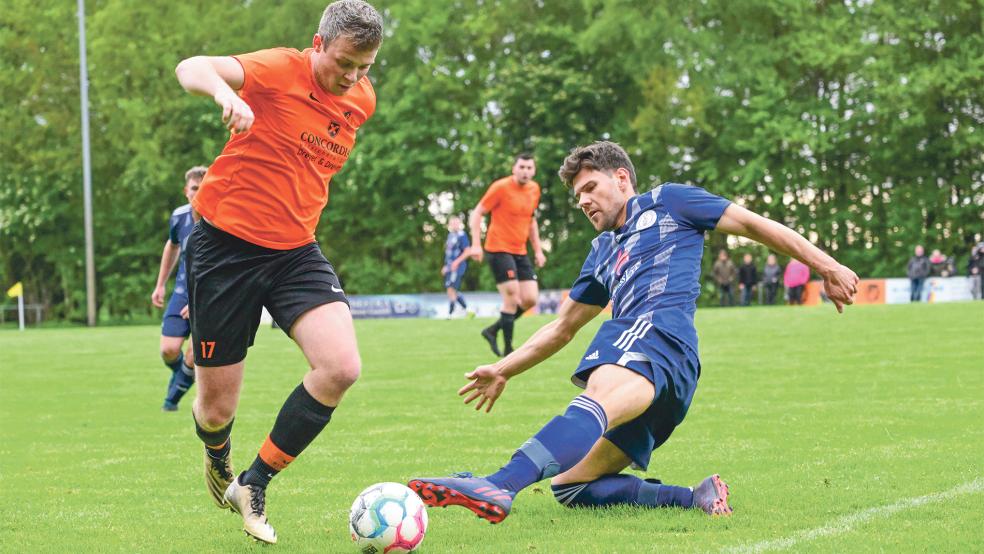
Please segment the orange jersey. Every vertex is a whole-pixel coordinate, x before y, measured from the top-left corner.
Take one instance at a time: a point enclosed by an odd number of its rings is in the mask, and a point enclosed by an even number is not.
[[[524,256],[527,252],[526,244],[529,237],[530,225],[540,199],[540,186],[534,181],[529,181],[524,185],[519,185],[511,175],[496,181],[489,187],[479,204],[492,215],[484,246],[485,250],[491,252],[504,252]]]
[[[254,124],[247,132],[232,135],[222,152],[210,167],[193,202],[195,209],[213,225],[248,242],[272,249],[291,249],[313,242],[315,229],[321,213],[327,203],[330,179],[342,167],[355,143],[357,130],[375,111],[375,91],[365,76],[345,96],[335,96],[321,89],[314,79],[311,64],[312,48],[302,52],[287,48],[276,48],[235,56],[245,71],[244,84],[239,93],[255,114]]]

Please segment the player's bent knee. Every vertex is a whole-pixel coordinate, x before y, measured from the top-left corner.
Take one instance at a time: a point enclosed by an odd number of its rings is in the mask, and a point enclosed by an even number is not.
[[[177,359],[183,355],[180,345],[176,347],[172,347],[166,346],[161,348],[161,356],[163,360],[170,363]]]
[[[353,354],[337,361],[329,366],[316,369],[320,372],[323,379],[329,382],[332,388],[343,391],[348,389],[357,381],[361,374],[361,360],[358,354]]]
[[[335,372],[334,381],[338,387],[346,390],[355,384],[361,374],[361,363],[357,363],[343,368]]]
[[[234,407],[212,406],[207,407],[199,405],[195,413],[195,418],[199,425],[207,431],[214,431],[222,428],[228,424],[234,417],[235,413]]]

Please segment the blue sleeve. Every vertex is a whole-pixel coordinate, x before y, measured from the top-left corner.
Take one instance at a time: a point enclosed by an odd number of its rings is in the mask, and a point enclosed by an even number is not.
[[[572,286],[569,295],[571,299],[584,304],[597,305],[602,307],[607,306],[610,300],[610,296],[605,286],[595,278],[595,273],[597,261],[597,255],[596,250],[593,246],[583,265],[579,276]]]
[[[470,239],[467,233],[464,233],[460,236],[462,236],[462,248],[465,249],[469,248],[471,246]]]
[[[170,217],[169,226],[169,239],[171,243],[176,245],[181,243],[178,233],[179,233],[180,223],[180,218],[173,215]]]
[[[708,192],[700,187],[676,184],[667,184],[662,187],[660,195],[662,201],[668,208],[673,216],[678,222],[696,229],[701,232],[714,229],[726,208],[730,205],[731,201]]]

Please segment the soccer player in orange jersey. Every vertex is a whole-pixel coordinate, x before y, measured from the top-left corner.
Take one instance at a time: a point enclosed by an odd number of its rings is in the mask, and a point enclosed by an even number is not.
[[[539,203],[540,187],[533,179],[536,170],[534,158],[528,154],[520,154],[515,159],[511,175],[494,182],[471,213],[469,223],[472,236],[471,256],[480,262],[487,256],[502,299],[500,318],[491,326],[484,329],[481,334],[496,355],[508,355],[513,349],[512,343],[514,322],[526,310],[536,305],[538,298],[537,276],[527,255],[527,241],[531,243],[537,267],[542,267],[547,261],[541,247],[535,211]],[[482,251],[481,226],[486,213],[492,214]],[[504,350],[498,348],[498,330],[503,332]]]
[[[361,364],[349,306],[336,273],[315,242],[314,230],[327,200],[330,180],[348,158],[359,128],[375,111],[375,93],[367,75],[383,39],[382,18],[372,6],[360,0],[341,0],[327,5],[309,50],[277,48],[228,57],[192,57],[181,62],[175,70],[180,83],[189,93],[211,97],[222,110],[222,120],[233,134],[209,170],[192,205],[202,218],[192,233],[188,246],[189,300],[198,387],[193,412],[197,433],[205,445],[205,474],[209,492],[219,507],[233,509],[243,517],[245,531],[257,540],[275,544],[277,535],[265,516],[265,492],[271,478],[286,467],[324,428],[345,392],[358,378]],[[264,305],[280,327],[299,345],[311,368],[284,403],[269,434],[249,469],[234,478],[229,438],[239,398],[247,349],[252,344]]]

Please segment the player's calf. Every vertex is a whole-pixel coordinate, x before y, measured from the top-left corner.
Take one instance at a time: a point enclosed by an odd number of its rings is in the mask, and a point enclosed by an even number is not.
[[[250,468],[240,477],[240,481],[244,484],[265,489],[274,476],[284,469],[307,447],[329,422],[335,407],[324,405],[310,394],[303,383],[298,385],[287,399],[279,412],[273,428],[267,437]]]
[[[194,383],[195,378],[194,367],[186,365],[183,361],[179,363],[180,368],[172,374],[163,408],[166,411],[173,411],[177,410],[177,405]]]
[[[557,501],[567,507],[604,507],[618,505],[625,505],[655,508],[668,507],[675,507],[700,509],[711,515],[730,515],[731,509],[727,504],[728,488],[716,475],[709,477],[695,488],[667,485],[656,479],[643,479],[627,474],[610,474],[590,482],[578,483],[552,484],[551,488]]]
[[[227,423],[210,429],[205,427],[199,422],[197,414],[193,411],[197,434],[204,444],[205,448],[204,464],[205,468],[205,479],[207,490],[215,503],[221,508],[228,507],[223,494],[234,479],[234,474],[231,462],[231,443],[230,434],[235,419],[230,419]]]

